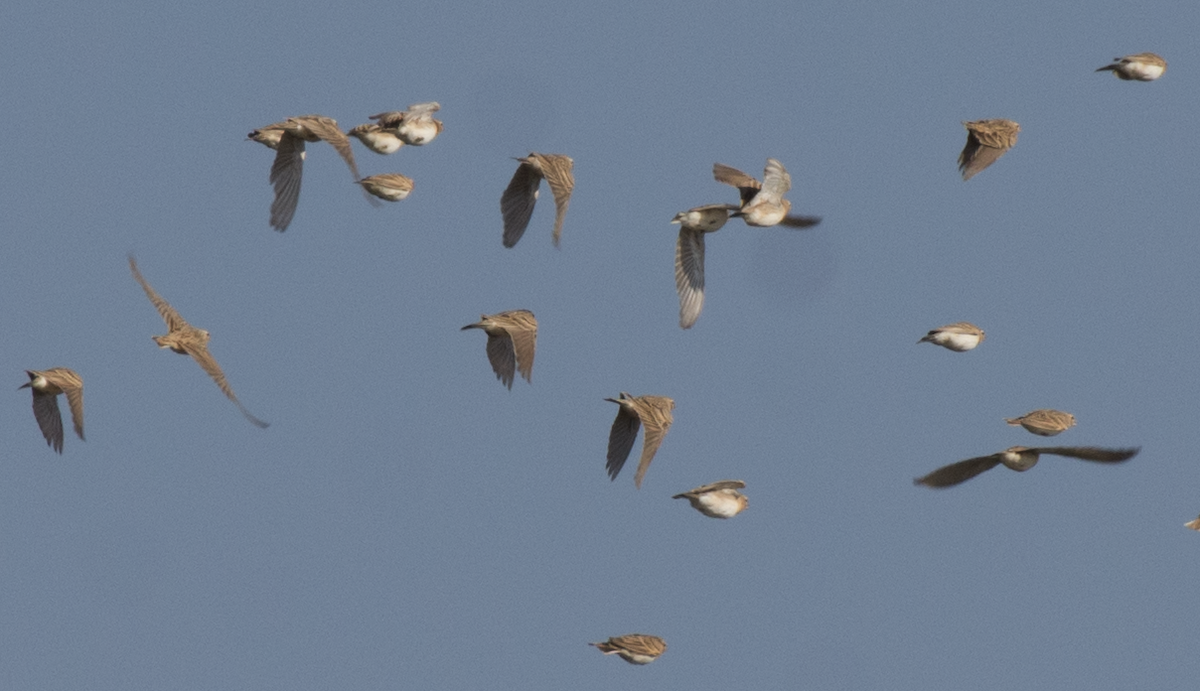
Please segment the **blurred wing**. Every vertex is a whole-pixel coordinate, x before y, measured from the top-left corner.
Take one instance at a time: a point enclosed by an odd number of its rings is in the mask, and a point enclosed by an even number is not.
[[[565,155],[539,155],[543,170],[543,174],[554,196],[556,207],[556,218],[552,238],[553,244],[558,247],[563,225],[575,183],[573,175],[573,160]]]
[[[611,480],[615,480],[626,461],[633,447],[641,423],[638,417],[628,411],[626,406],[620,404],[618,412],[611,429],[608,447],[606,469]]]
[[[61,416],[55,395],[44,394],[33,390],[33,412],[44,437],[48,444],[57,452],[61,454],[63,447],[63,432]]]
[[[982,145],[971,136],[959,159],[959,167],[964,181],[968,180],[975,175],[988,167],[1005,154],[1006,150]]]
[[[531,383],[531,375],[534,361],[536,346],[536,325],[531,329],[526,326],[513,324],[506,329],[511,339],[510,349],[515,352],[517,368],[522,378]]]
[[[927,486],[933,488],[944,488],[959,484],[995,467],[1001,463],[999,453],[989,456],[972,458],[942,467],[923,477],[914,479],[914,484]]]
[[[67,398],[71,412],[75,432],[80,439],[84,440],[84,420],[83,391],[82,387],[73,387],[71,388],[64,388],[64,392]]]
[[[496,336],[489,334],[486,349],[489,360],[494,371],[500,381],[511,390],[514,379],[516,364],[515,354],[512,337],[508,335]]]
[[[692,495],[696,495],[728,489],[741,489],[746,487],[746,482],[738,480],[724,480],[697,487],[685,494]]]
[[[158,295],[143,277],[133,257],[129,255],[128,259],[133,276],[141,286],[148,297],[166,323],[169,331],[175,331],[190,325],[163,299]]]
[[[1109,449],[1096,447],[1046,447],[1030,449],[1041,454],[1050,454],[1103,463],[1117,463],[1126,461],[1136,456],[1140,448]]]
[[[541,175],[531,164],[521,163],[503,194],[500,205],[504,221],[503,245],[509,248],[514,247],[526,230],[535,206]]]
[[[808,228],[816,225],[821,222],[821,217],[801,216],[788,215],[778,225],[799,229]]]
[[[236,404],[239,409],[247,419],[260,428],[265,428],[270,424],[253,416],[238,400],[221,369],[204,345],[198,345],[188,344],[187,349],[188,353],[214,381],[225,395]]]
[[[791,181],[790,176],[780,161],[770,158],[767,162],[764,172],[764,179],[762,185],[762,193],[768,194],[771,199],[780,200],[791,187]]]
[[[678,237],[675,258],[675,280],[680,302],[680,326],[684,329],[690,329],[701,314],[704,300],[704,263],[705,251],[704,232],[681,227]]]
[[[440,104],[436,102],[427,102],[410,105],[407,110],[406,118],[411,119],[421,117],[427,117],[440,110]]]
[[[299,199],[305,154],[305,141],[286,133],[281,139],[277,148],[277,153],[270,172],[269,181],[274,187],[275,194],[270,211],[270,226],[281,232],[285,231],[292,221]]]
[[[716,181],[738,188],[741,199],[741,205],[744,206],[755,197],[762,186],[758,181],[740,170],[716,162],[713,167],[713,176]]]
[[[378,125],[385,128],[394,129],[400,125],[403,121],[405,116],[405,112],[395,111],[390,111],[369,116],[369,119],[377,121]]]
[[[356,181],[360,179],[349,139],[345,133],[341,131],[335,120],[325,117],[305,119],[304,124],[307,129],[322,140],[331,144],[347,164],[352,174],[352,178]]]

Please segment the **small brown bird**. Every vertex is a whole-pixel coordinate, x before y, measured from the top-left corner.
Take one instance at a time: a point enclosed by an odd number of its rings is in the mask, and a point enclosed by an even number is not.
[[[1001,464],[1015,471],[1023,472],[1035,466],[1041,454],[1051,454],[1102,463],[1119,463],[1129,460],[1139,452],[1141,448],[1110,449],[1095,447],[1047,447],[1031,448],[1020,446],[1015,446],[1001,452],[987,456],[971,458],[948,465],[914,480],[914,484],[937,488],[943,488],[957,485]]]
[[[985,340],[985,334],[983,330],[968,322],[960,322],[939,327],[930,331],[916,343],[929,342],[956,352],[964,352],[973,349]]]
[[[271,207],[270,226],[281,232],[285,231],[291,222],[298,204],[304,163],[306,155],[305,142],[325,141],[331,144],[346,162],[355,181],[360,179],[348,138],[340,129],[334,119],[318,115],[306,115],[291,118],[253,131],[247,137],[276,150],[276,156],[270,172],[269,181],[274,186],[275,196]]]
[[[1075,418],[1072,414],[1051,409],[1038,409],[1019,417],[1005,420],[1010,426],[1022,426],[1031,433],[1042,436],[1054,436],[1072,427],[1076,424]]]
[[[1166,61],[1158,54],[1146,52],[1113,59],[1114,63],[1097,69],[1096,72],[1110,71],[1121,80],[1154,81],[1165,73],[1167,66]]]
[[[407,111],[390,111],[370,116],[370,119],[377,121],[379,127],[393,133],[404,143],[415,146],[419,146],[429,143],[443,131],[443,123],[433,118],[432,114],[440,110],[440,105],[435,101],[410,105]]]
[[[606,655],[616,654],[631,664],[644,665],[654,661],[665,652],[667,646],[664,640],[656,636],[644,634],[628,634],[620,636],[610,637],[607,641],[589,644],[597,648]]]
[[[995,162],[1017,143],[1017,139],[1020,128],[1019,124],[1013,121],[1004,119],[990,119],[962,123],[968,131],[967,142],[958,159],[958,165],[964,181],[969,179]]]
[[[555,200],[556,216],[552,237],[554,246],[559,247],[563,224],[575,183],[573,175],[573,160],[566,155],[530,153],[528,157],[516,158],[520,163],[502,196],[500,205],[504,223],[503,245],[508,248],[514,247],[527,229],[538,195],[538,189],[543,178],[547,181]]]
[[[671,223],[681,225],[677,241],[675,259],[675,279],[680,301],[680,325],[684,330],[692,327],[702,311],[704,299],[704,281],[705,233],[715,232],[725,225],[731,211],[736,211],[740,207],[724,204],[712,204],[691,209],[677,214]]]
[[[1200,516],[1198,518],[1184,524],[1184,526],[1193,530],[1200,531]]]
[[[645,474],[673,420],[672,410],[675,404],[671,398],[659,396],[632,396],[622,391],[617,399],[607,398],[603,400],[619,404],[618,412],[611,429],[608,447],[606,468],[611,480],[615,480],[630,454],[640,426],[644,425],[646,429],[643,442],[643,450],[635,477],[635,486],[639,489]]]
[[[397,173],[386,173],[366,177],[357,181],[367,192],[381,199],[393,202],[405,199],[413,189],[414,183],[412,179]]]
[[[56,367],[44,371],[26,370],[30,380],[18,388],[31,388],[33,399],[33,409],[35,417],[46,441],[57,453],[62,453],[64,437],[61,414],[57,402],[57,395],[66,394],[76,433],[80,439],[84,440],[83,382],[80,376],[70,368]]]
[[[479,322],[465,326],[461,330],[476,328],[484,330],[488,337],[486,349],[489,360],[498,379],[511,390],[514,379],[514,372],[518,371],[525,380],[531,383],[531,375],[536,348],[537,322],[533,312],[522,309],[502,312],[494,315],[482,315]]]
[[[749,226],[768,227],[779,225],[795,228],[807,228],[820,223],[819,217],[789,215],[792,203],[782,197],[791,189],[791,179],[785,168],[777,159],[769,158],[764,169],[764,178],[762,183],[741,171],[719,163],[714,163],[713,174],[716,181],[738,188],[741,198],[740,209],[731,213],[732,217],[741,217]]]
[[[166,323],[169,333],[163,336],[153,336],[152,339],[162,348],[168,348],[177,353],[191,356],[214,381],[225,395],[234,402],[246,418],[260,428],[265,428],[270,424],[253,416],[238,400],[220,367],[208,350],[210,335],[207,330],[194,328],[187,322],[163,299],[159,296],[142,276],[133,256],[128,256],[129,264],[133,275]]]
[[[737,515],[748,507],[748,499],[739,490],[746,486],[745,482],[738,480],[724,480],[698,487],[683,493],[674,495],[673,499],[683,498],[688,500],[692,507],[706,516],[724,519],[730,518]]]
[[[376,124],[364,124],[355,127],[348,131],[347,135],[356,138],[370,150],[377,154],[386,155],[394,153],[400,149],[404,144],[395,131],[384,128]]]

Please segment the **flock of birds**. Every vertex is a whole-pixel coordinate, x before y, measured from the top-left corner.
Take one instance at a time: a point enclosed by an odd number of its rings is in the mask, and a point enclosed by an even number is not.
[[[269,225],[281,233],[292,223],[299,201],[306,142],[326,141],[338,151],[370,202],[404,200],[413,189],[413,180],[396,172],[360,177],[349,139],[354,137],[376,154],[393,154],[404,146],[427,145],[443,131],[443,123],[432,116],[441,109],[436,101],[370,116],[373,121],[343,132],[334,119],[318,115],[297,116],[254,130],[247,137],[277,151],[268,178],[274,189]],[[704,235],[720,230],[731,218],[740,218],[751,227],[811,228],[821,222],[819,217],[791,215],[791,202],[783,197],[791,188],[791,179],[780,160],[768,158],[761,181],[741,171],[717,162],[712,169],[715,181],[737,188],[739,203],[702,205],[677,214],[671,222],[680,225],[675,257],[675,279],[680,302],[680,327],[691,328],[700,316],[704,300]],[[500,199],[504,247],[514,247],[531,220],[542,179],[548,183],[556,205],[552,243],[558,247],[574,184],[573,160],[565,155],[532,153],[523,158]],[[614,481],[629,457],[640,429],[644,427],[642,454],[633,480],[638,488],[673,421],[674,400],[663,396],[621,394],[607,400],[619,405],[609,436],[606,471]],[[957,485],[999,465],[1021,472],[1031,469],[1044,454],[1110,464],[1133,459],[1140,449],[1079,446],[1028,447],[1014,446],[998,453],[961,460],[914,479],[915,484],[938,489]],[[486,315],[461,330],[480,329],[487,335],[486,354],[500,383],[511,389],[517,375],[531,383],[538,324],[532,311],[521,309]],[[131,273],[165,322],[169,333],[152,337],[159,346],[192,357],[250,422],[263,429],[269,425],[244,408],[208,348],[209,331],[191,326],[145,281],[133,256],[128,257]],[[20,387],[32,390],[34,416],[48,445],[61,455],[64,436],[57,395],[66,394],[76,434],[84,440],[83,380],[73,369],[57,367],[46,370],[26,370],[29,381]],[[1016,144],[1020,126],[1011,120],[991,119],[963,123],[969,135],[957,162],[964,182],[993,164]],[[729,519],[748,508],[742,480],[722,480],[675,495],[707,517]],[[590,644],[606,654],[616,654],[632,664],[645,665],[657,659],[668,647],[661,637],[634,633]],[[1096,71],[1109,71],[1122,80],[1153,81],[1164,74],[1167,62],[1154,53],[1142,53],[1117,59]],[[985,332],[973,323],[960,322],[930,330],[921,340],[957,352],[971,351],[985,341]],[[1073,414],[1041,408],[1005,422],[1040,436],[1056,436],[1076,424]],[[1200,532],[1200,517],[1184,525]]]

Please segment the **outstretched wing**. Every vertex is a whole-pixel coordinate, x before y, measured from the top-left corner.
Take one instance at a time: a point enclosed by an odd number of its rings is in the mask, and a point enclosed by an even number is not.
[[[141,274],[134,257],[130,255],[128,259],[133,276],[140,285],[167,325],[169,331],[175,331],[190,326],[165,300],[158,295]]]

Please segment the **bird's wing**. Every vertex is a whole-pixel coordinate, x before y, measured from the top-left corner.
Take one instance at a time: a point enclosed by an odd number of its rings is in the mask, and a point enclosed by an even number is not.
[[[737,169],[716,162],[713,167],[713,176],[716,181],[738,188],[741,199],[741,205],[744,206],[756,196],[762,186],[756,179]]]
[[[1117,463],[1126,461],[1134,457],[1140,451],[1140,447],[1134,448],[1111,449],[1096,447],[1041,447],[1030,450],[1040,454],[1050,454],[1103,463]]]
[[[266,428],[270,424],[253,416],[240,402],[234,393],[219,365],[211,355],[205,345],[189,343],[185,347],[188,353],[214,381],[225,395],[237,405],[239,409],[247,419],[260,428]]]
[[[360,179],[349,139],[333,119],[325,117],[305,118],[304,125],[307,129],[322,140],[331,144],[343,159],[349,168],[355,181]]]
[[[927,486],[933,488],[944,488],[959,484],[995,467],[1001,463],[1000,453],[987,456],[972,458],[957,462],[938,469],[920,478],[914,479],[914,484]]]
[[[299,199],[306,148],[304,140],[286,133],[281,139],[277,148],[277,153],[270,172],[269,181],[274,187],[275,194],[270,211],[270,226],[281,232],[285,231],[292,221]]]
[[[639,412],[645,431],[643,441],[643,450],[635,477],[635,486],[639,489],[645,474],[673,421],[668,405],[662,401],[653,400],[661,397],[643,397]]]
[[[722,480],[695,488],[685,493],[675,496],[674,498],[697,495],[728,489],[741,489],[746,487],[746,482],[738,480]]]
[[[959,158],[959,167],[964,181],[968,180],[975,175],[988,167],[1006,153],[1006,149],[996,148],[982,145],[972,132]]]
[[[63,432],[61,416],[56,395],[46,394],[33,390],[33,409],[35,417],[46,441],[55,451],[61,454],[63,447]]]
[[[769,157],[764,170],[764,177],[762,185],[762,193],[776,200],[781,200],[784,194],[790,190],[791,186],[790,176],[780,161]]]
[[[516,360],[512,337],[508,334],[496,336],[489,333],[486,349],[489,360],[494,371],[500,381],[511,390],[514,379],[514,375],[516,368]]]
[[[637,415],[630,412],[626,406],[619,404],[617,415],[612,426],[608,445],[606,469],[611,480],[615,480],[625,463],[633,447],[641,422]]]
[[[675,256],[675,280],[680,302],[680,326],[684,329],[691,328],[701,314],[704,300],[704,267],[705,249],[704,232],[681,226],[678,237]]]
[[[440,110],[440,104],[436,102],[424,102],[426,103],[411,104],[406,111],[406,119],[411,120],[420,117],[428,117]]]
[[[80,439],[84,440],[84,419],[83,390],[81,384],[80,386],[68,388],[62,387],[67,398],[71,412],[75,432]]]
[[[522,377],[530,383],[536,348],[537,325],[531,313],[526,312],[515,316],[506,329],[511,338],[512,348],[515,353],[517,369]]]
[[[553,244],[557,247],[560,241],[562,229],[575,182],[573,175],[573,161],[570,157],[563,155],[550,154],[539,156],[543,170],[543,174],[553,194],[556,207],[556,218],[552,238]]]
[[[514,247],[526,230],[535,206],[538,194],[538,189],[542,176],[532,164],[522,162],[517,169],[502,196],[500,204],[504,222],[503,245],[509,248]]]
[[[808,228],[816,225],[821,222],[821,217],[803,216],[788,215],[778,224],[780,225],[797,229]]]
[[[190,326],[164,299],[159,296],[143,277],[134,258],[130,255],[128,259],[133,276],[141,286],[148,297],[166,323],[168,331],[175,331]]]

